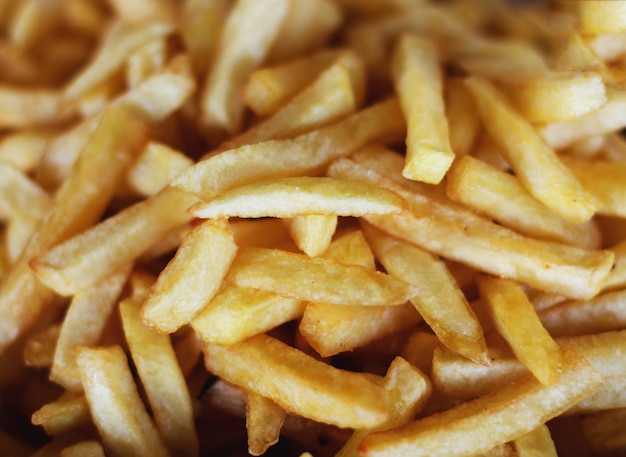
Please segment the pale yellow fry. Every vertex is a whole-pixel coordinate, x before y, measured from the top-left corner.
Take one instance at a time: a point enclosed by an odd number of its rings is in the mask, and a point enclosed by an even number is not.
[[[555,153],[541,138],[531,125],[514,110],[509,105],[502,94],[488,81],[477,78],[470,78],[465,81],[475,98],[479,113],[489,134],[502,148],[503,155],[524,187],[537,199],[569,221],[576,223],[584,222],[592,217],[597,207],[597,203],[594,197],[584,190],[568,169],[559,160]]]
[[[62,323],[54,354],[54,358],[50,371],[50,380],[70,390],[82,390],[80,375],[76,363],[75,351],[78,346],[95,346],[99,341],[105,326],[116,304],[130,273],[130,267],[126,266],[120,269],[93,286],[79,291],[74,295]]]
[[[365,219],[386,232],[435,254],[476,268],[483,271],[527,283],[538,289],[555,292],[572,297],[589,298],[598,293],[612,266],[614,254],[608,251],[592,251],[566,245],[541,241],[521,236],[503,227],[479,217],[474,213],[436,197],[432,198],[408,189],[404,186],[377,174],[373,169],[363,167],[355,163],[351,169],[346,168],[340,177],[386,187],[400,194],[411,203],[412,214],[392,215],[383,217],[369,216]]]
[[[290,297],[316,302],[367,306],[400,305],[419,293],[419,287],[407,283],[380,272],[372,271],[360,266],[343,264],[338,262],[320,258],[312,259],[305,255],[275,249],[255,248],[240,249],[227,276],[228,280],[240,286],[266,290]]]
[[[132,25],[123,23],[119,20],[113,23],[100,47],[89,64],[82,69],[65,88],[65,98],[69,100],[76,100],[98,84],[105,80],[123,65],[129,56],[146,44],[157,38],[166,36],[173,32],[174,28],[173,23],[161,20],[145,24]]]
[[[37,319],[45,304],[52,296],[52,291],[38,281],[28,264],[32,258],[39,255],[51,246],[63,241],[91,226],[100,218],[124,174],[147,142],[147,129],[124,111],[116,108],[110,108],[99,125],[77,163],[71,176],[56,193],[54,204],[30,239],[24,251],[12,270],[3,280],[0,290],[0,314],[4,317],[0,324],[0,351]]]
[[[205,343],[203,347],[205,355],[205,364],[208,370],[225,380],[273,400],[288,411],[320,422],[332,424],[342,427],[352,427],[357,428],[374,426],[384,421],[388,414],[384,399],[383,389],[373,383],[362,374],[340,370],[315,359],[294,348],[266,335],[258,335],[238,344],[223,346]]]
[[[270,399],[264,397],[252,391],[244,391],[244,395],[246,403],[246,425],[248,440],[248,451],[251,455],[256,456],[263,455],[269,447],[278,442],[280,435],[280,431],[286,416],[286,411],[280,406]]]
[[[121,0],[108,0],[116,14],[124,23],[131,24],[144,24],[148,20],[154,20],[155,18],[170,19],[172,22],[175,18],[175,11],[172,4],[165,0],[136,0],[132,2],[128,2]]]
[[[506,84],[504,87],[507,95],[518,110],[529,122],[536,123],[561,122],[573,119],[601,108],[606,102],[606,95],[605,86],[600,73],[592,72],[561,71],[547,73],[521,82]]]
[[[155,331],[144,325],[140,313],[141,304],[130,300],[125,300],[120,303],[120,313],[125,336],[134,363],[149,401],[153,417],[160,435],[172,456],[198,456],[198,439],[195,428],[192,404],[189,390],[173,349],[169,336]]]
[[[446,107],[446,116],[448,121],[449,137],[450,146],[452,150],[457,157],[462,157],[470,152],[474,143],[478,136],[480,129],[480,120],[472,97],[461,78],[448,78],[445,89]]]
[[[582,33],[592,35],[598,34],[617,33],[626,31],[626,6],[624,3],[604,0],[576,2],[579,10],[580,26]]]
[[[61,93],[53,90],[23,88],[0,85],[0,126],[4,128],[22,128],[57,125],[70,119],[75,113],[71,106],[66,103]]]
[[[159,71],[165,66],[167,57],[167,44],[164,37],[160,37],[147,43],[129,57],[126,66],[126,79],[128,87],[135,87],[148,78]]]
[[[98,441],[93,440],[89,441],[83,441],[69,446],[60,451],[60,457],[105,457],[104,449],[103,449],[101,444]]]
[[[18,169],[11,164],[4,163],[0,163],[0,218],[1,220],[10,222],[12,218],[19,214],[27,215],[36,220],[40,220],[46,212],[50,209],[52,201],[50,197],[37,183],[32,180],[22,171]]]
[[[61,324],[52,324],[44,329],[29,336],[24,344],[23,353],[23,361],[26,366],[48,368],[52,365],[54,355],[55,345],[59,337]]]
[[[597,249],[600,245],[600,232],[595,221],[591,220],[581,224],[571,223],[552,211],[533,197],[521,184],[517,178],[499,169],[473,157],[464,157],[453,165],[447,176],[447,195],[451,198],[479,211],[517,232],[532,237],[561,242],[591,249]],[[580,181],[580,176],[575,174]]]
[[[45,132],[34,131],[28,130],[22,130],[2,136],[0,140],[0,161],[4,163],[11,164],[17,168],[25,172],[31,172],[35,170],[44,153],[52,134]]]
[[[128,110],[140,120],[152,125],[161,122],[185,103],[195,88],[195,84],[191,71],[189,58],[185,55],[178,55],[173,58],[163,70],[153,75],[136,87],[129,90],[110,103]],[[81,122],[53,140],[46,150],[39,167],[37,178],[46,188],[56,188],[67,176],[90,135],[100,121],[101,113]]]
[[[410,300],[426,322],[440,339],[442,343],[451,349],[479,363],[488,364],[487,350],[481,326],[460,289],[443,262],[431,254],[407,243],[391,237],[368,225],[363,224],[362,227],[376,257],[390,274],[402,280],[418,286],[421,293]]]
[[[518,457],[557,457],[557,452],[548,427],[545,424],[540,426],[528,433],[514,440],[513,444]]]
[[[357,55],[351,52],[345,52],[313,82],[266,120],[246,130],[241,134],[226,142],[220,149],[229,149],[269,140],[292,137],[336,121],[356,111],[362,102],[364,94],[365,75],[363,63]]]
[[[314,214],[312,215],[296,216],[292,218],[282,219],[286,225],[292,238],[300,250],[312,258],[320,255],[328,248],[336,229],[338,221],[337,215],[324,215]]]
[[[189,322],[216,294],[235,256],[237,249],[232,232],[226,222],[222,221],[213,222],[209,221],[198,226],[185,237],[174,258],[161,273],[152,289],[152,293],[143,306],[142,313],[145,322],[159,331],[171,333]]]
[[[247,78],[262,62],[276,38],[283,22],[287,17],[289,2],[282,0],[274,0],[263,2],[252,0],[243,0],[236,3],[227,18],[223,28],[213,67],[208,74],[200,102],[203,124],[210,129],[224,130],[231,134],[239,132],[243,121],[244,103],[240,94]]]
[[[404,115],[407,121],[407,136],[406,141],[407,149],[406,164],[402,174],[407,178],[433,184],[439,183],[454,160],[454,153],[450,146],[448,131],[448,123],[446,118],[443,97],[443,78],[435,45],[433,41],[413,35],[405,35],[400,40],[394,50],[391,67],[395,87],[399,97]]]
[[[289,5],[287,16],[282,23],[279,33],[268,55],[268,62],[282,62],[305,54],[326,44],[342,23],[344,19],[344,13],[334,0],[292,0]]]
[[[236,343],[254,335],[268,331],[286,322],[296,319],[301,316],[306,306],[306,302],[295,298],[287,298],[268,291],[230,285],[223,288],[198,314],[190,323],[202,340],[211,343],[228,345]]]
[[[383,382],[383,388],[385,392],[385,399],[389,409],[389,417],[385,422],[373,428],[356,430],[336,456],[339,457],[358,457],[358,445],[363,438],[372,432],[386,430],[404,425],[414,418],[417,413],[423,408],[431,393],[432,387],[428,377],[401,357],[397,357],[391,362]]]
[[[399,213],[408,208],[405,201],[399,196],[388,190],[358,183],[325,177],[293,177],[273,180],[241,186],[226,192],[206,202],[196,204],[190,210],[195,217],[208,219],[238,217],[246,218],[275,217],[285,218],[303,215],[314,215],[361,216],[367,214],[382,214]]]
[[[130,207],[96,225],[90,229],[54,247],[32,261],[33,267],[50,281],[54,283],[56,288],[69,295],[93,284],[117,269],[122,265],[133,261],[173,230],[182,227],[191,219],[186,210],[197,199],[176,189],[167,187],[155,196]]]
[[[561,372],[561,349],[542,325],[532,305],[523,291],[522,286],[511,280],[485,276],[479,276],[478,283],[481,297],[487,305],[496,329],[507,342],[517,357],[533,374],[543,385],[549,385],[556,382]]]
[[[168,452],[159,435],[154,423],[148,414],[141,400],[131,373],[125,353],[119,346],[93,348],[79,347],[76,356],[86,397],[92,417],[107,451],[116,456],[140,455],[169,456]]]
[[[204,199],[209,199],[230,189],[246,184],[272,179],[303,175],[319,170],[333,159],[347,155],[373,141],[395,140],[403,135],[405,126],[397,101],[392,99],[372,106],[336,123],[289,140],[275,140],[226,151],[199,162],[172,180],[171,185],[196,195]]]
[[[579,140],[594,136],[617,132],[626,126],[626,91],[607,86],[606,90],[607,102],[600,108],[594,111],[568,121],[551,123],[542,126],[537,130],[545,142],[552,148],[560,150],[570,146],[575,142]]]
[[[488,450],[525,434],[566,410],[594,391],[602,384],[603,380],[586,360],[573,350],[564,351],[563,374],[556,383],[549,386],[543,386],[533,378],[526,378],[494,393],[455,407],[444,412],[421,419],[399,428],[384,432],[378,432],[368,436],[360,443],[359,450],[361,456],[388,456],[406,454],[414,456],[446,455],[458,457],[471,456]]]
[[[91,418],[87,401],[83,393],[76,393],[67,391],[57,399],[44,405],[32,414],[31,421],[33,425],[41,425],[48,435],[54,436],[58,435],[85,424],[90,423]]]
[[[259,116],[267,116],[275,112],[291,98],[310,84],[340,56],[342,51],[338,49],[328,49],[324,48],[314,54],[289,61],[283,64],[259,69],[253,72],[249,77],[243,90],[243,97],[247,105]]]
[[[626,217],[626,181],[624,178],[626,175],[626,163],[621,163],[599,160],[591,160],[564,155],[561,159],[581,183],[585,189],[595,196],[599,203],[597,213],[606,216],[614,216],[622,218]]]
[[[304,312],[299,326],[299,330],[313,348],[323,357],[328,357],[360,347],[416,325],[422,320],[411,304],[407,304],[399,306],[359,306],[318,303],[308,303]]]

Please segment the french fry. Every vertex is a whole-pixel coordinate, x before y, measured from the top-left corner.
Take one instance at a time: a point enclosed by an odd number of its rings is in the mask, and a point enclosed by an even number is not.
[[[125,266],[93,286],[79,291],[74,295],[61,326],[53,356],[50,372],[50,379],[69,390],[80,391],[82,387],[80,375],[76,364],[75,351],[78,346],[93,346],[98,343],[107,322],[121,294],[130,272],[130,266]]]
[[[90,423],[91,418],[88,404],[84,394],[67,391],[56,400],[46,404],[32,414],[31,420],[34,425],[41,425],[48,435],[55,436]]]
[[[606,251],[591,251],[554,243],[549,243],[523,237],[453,205],[410,191],[373,171],[355,164],[351,169],[345,168],[339,178],[358,180],[362,182],[377,183],[398,193],[410,202],[413,214],[393,215],[383,217],[367,216],[366,220],[385,232],[440,256],[472,266],[483,271],[517,280],[547,291],[557,292],[569,296],[588,298],[597,294],[613,263],[614,254]],[[586,278],[587,286],[582,287],[581,278]]]
[[[383,381],[383,385],[390,414],[388,420],[372,429],[360,429],[353,434],[336,456],[341,457],[357,456],[357,448],[361,440],[370,433],[401,426],[407,424],[423,408],[431,393],[431,387],[430,382],[426,376],[406,361],[400,357],[396,357],[391,363]]]
[[[360,266],[342,264],[338,262],[320,258],[312,259],[304,255],[275,249],[255,248],[239,249],[239,251],[227,276],[227,280],[239,286],[271,291],[289,297],[316,302],[365,306],[400,305],[419,293],[419,288],[380,272],[372,271]]]
[[[97,441],[83,441],[69,446],[60,451],[60,457],[77,457],[81,456],[90,457],[105,457],[105,454],[101,444]]]
[[[281,428],[285,419],[286,411],[281,407],[271,400],[253,392],[244,392],[246,403],[246,426],[248,437],[248,452],[254,456],[263,455],[269,447],[278,442]]]
[[[132,358],[149,401],[156,426],[171,455],[192,456],[198,455],[198,438],[195,430],[191,398],[182,372],[177,362],[175,353],[168,335],[158,333],[144,325],[140,312],[141,304],[127,299],[120,303],[120,312],[126,340],[129,346]]]
[[[243,97],[246,104],[259,116],[263,117],[274,113],[290,99],[318,78],[341,54],[341,49],[324,49],[310,55],[289,61],[279,65],[261,68],[253,72],[249,77],[243,89]]]
[[[464,157],[455,163],[447,176],[447,195],[452,199],[460,202],[485,214],[511,229],[528,236],[571,244],[590,249],[598,249],[600,241],[600,233],[594,221],[588,221],[582,224],[571,223],[555,213],[530,195],[515,177],[473,157]]]
[[[436,49],[432,42],[415,36],[405,35],[399,42],[394,51],[392,66],[393,79],[407,123],[407,157],[403,175],[407,178],[433,184],[439,183],[452,163],[454,155],[449,143],[448,130],[448,123],[445,117],[442,76]]]
[[[336,123],[289,140],[270,141],[226,151],[201,161],[179,175],[170,182],[172,186],[193,194],[203,199],[209,199],[235,187],[265,180],[296,176],[313,172],[321,168],[335,158],[347,155],[372,141],[390,139],[394,139],[403,134],[405,126],[396,100],[391,99],[372,106]],[[238,169],[236,174],[228,173],[234,166]]]
[[[490,136],[502,146],[502,152],[524,187],[537,199],[569,221],[580,224],[591,218],[598,206],[594,197],[583,189],[579,183],[534,130],[530,124],[511,108],[501,93],[496,90],[492,84],[483,79],[471,78],[465,82],[475,98],[475,100],[481,117]]]
[[[24,362],[27,366],[36,367],[50,367],[53,362],[54,353],[61,329],[59,324],[52,324],[46,328],[30,336],[26,341],[24,348]]]
[[[340,370],[318,361],[293,348],[273,338],[263,335],[258,335],[243,342],[228,346],[221,346],[208,343],[204,343],[205,364],[208,370],[233,383],[258,394],[271,399],[288,411],[322,422],[333,424],[343,427],[366,427],[378,424],[385,420],[388,413],[383,400],[383,390],[360,374]],[[276,374],[273,376],[265,376],[271,372]]]
[[[506,340],[517,357],[533,374],[543,385],[550,385],[557,381],[561,372],[561,349],[544,328],[520,285],[510,280],[485,276],[480,276],[477,281],[481,296],[486,304],[498,332]]]
[[[274,0],[270,3],[261,3],[245,0],[239,2],[233,7],[224,24],[212,70],[207,78],[200,103],[203,124],[206,128],[224,130],[231,134],[239,132],[243,123],[244,105],[240,93],[248,76],[255,70],[268,53],[277,36],[281,26],[287,17],[288,2],[281,0]]]
[[[578,4],[581,27],[581,32],[585,34],[592,34],[615,33],[626,31],[626,22],[623,18],[623,14],[626,14],[626,10],[621,3],[616,5],[605,0],[583,3]]]
[[[487,451],[495,446],[528,433],[549,419],[559,414],[591,393],[603,383],[602,379],[588,362],[573,350],[564,351],[563,372],[558,381],[550,386],[543,386],[532,378],[525,378],[497,392],[463,404],[444,412],[410,423],[403,427],[384,432],[377,432],[363,439],[358,449],[363,456],[396,455],[400,452],[410,452],[416,456],[444,452],[452,456],[468,456]]]
[[[174,20],[171,16],[175,13],[167,1],[159,0],[141,0],[130,3],[119,0],[111,0],[111,4],[120,19],[125,23],[134,25],[145,23],[147,19],[167,19]]]
[[[328,177],[299,177],[272,180],[241,186],[221,194],[206,202],[198,203],[189,209],[195,217],[207,219],[239,217],[244,218],[267,217],[277,217],[286,218],[304,215],[314,215],[361,216],[365,214],[380,214],[399,213],[408,208],[404,200],[392,192],[375,187]]]
[[[23,131],[5,135],[0,140],[0,162],[11,164],[20,170],[27,172],[32,172],[36,167],[44,153],[46,147],[51,135],[49,133],[36,131]]]
[[[29,89],[14,87],[0,86],[0,121],[0,126],[4,128],[16,128],[50,126],[59,125],[72,118],[73,113],[71,107],[66,106],[61,93],[48,90]]]
[[[363,230],[377,258],[389,273],[407,282],[417,285],[422,289],[422,293],[411,299],[412,303],[443,344],[455,351],[479,363],[488,364],[486,345],[481,326],[458,286],[441,260],[429,253],[387,235],[367,225],[363,225]]]
[[[329,215],[313,214],[307,215],[297,216],[283,220],[288,229],[291,236],[298,248],[311,257],[315,257],[320,255],[328,248],[336,229],[338,221],[338,216],[333,214]]]
[[[30,240],[20,258],[0,288],[0,309],[3,315],[11,315],[11,318],[3,319],[0,331],[0,348],[4,348],[31,325],[41,311],[44,305],[51,297],[52,292],[35,279],[35,274],[28,265],[32,257],[39,255],[46,249],[66,239],[92,225],[102,214],[123,174],[137,156],[147,140],[147,132],[144,126],[122,110],[111,108],[103,119],[76,165],[74,174],[57,192],[54,205],[47,214]],[[102,150],[107,150],[109,154],[102,154]],[[83,187],[88,182],[88,188]]]
[[[557,451],[550,435],[550,431],[546,425],[541,425],[532,431],[514,440],[513,445],[519,457],[537,457],[541,456],[550,457],[557,457]]]
[[[194,197],[167,186],[162,192],[151,198],[132,206],[86,231],[54,247],[32,261],[33,268],[41,272],[59,287],[64,287],[65,294],[72,294],[100,280],[126,263],[131,262],[174,229],[184,226],[192,218],[187,213],[186,208],[196,201]],[[134,234],[133,242],[129,238],[128,233]],[[86,269],[87,264],[92,267]]]
[[[213,222],[207,221],[194,229],[183,241],[176,255],[159,277],[152,289],[152,293],[142,307],[142,315],[146,324],[162,332],[171,333],[188,323],[215,295],[237,252],[237,247],[227,222],[221,221]],[[189,275],[192,270],[196,275]]]
[[[462,157],[468,154],[471,150],[480,130],[480,122],[473,99],[471,95],[460,78],[449,78],[446,83],[445,88],[446,110],[446,117],[448,122],[449,138],[450,146],[456,157]]]
[[[169,455],[151,418],[146,411],[138,393],[124,353],[119,346],[92,348],[83,347],[77,348],[77,362],[90,412],[107,451],[115,455],[139,455],[146,453],[156,456],[165,456]]]

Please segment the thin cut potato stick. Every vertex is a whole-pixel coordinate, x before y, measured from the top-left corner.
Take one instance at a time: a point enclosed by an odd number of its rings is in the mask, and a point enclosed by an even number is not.
[[[477,280],[481,296],[488,308],[496,329],[508,343],[517,357],[533,374],[543,385],[549,385],[557,381],[561,373],[561,349],[542,325],[535,311],[520,285],[510,280],[485,276],[481,276]]]
[[[305,215],[314,215],[360,216],[366,214],[379,214],[400,213],[408,207],[402,198],[390,191],[376,187],[325,177],[296,177],[272,180],[241,186],[217,196],[209,201],[196,204],[189,209],[195,217],[208,219],[238,217],[246,218],[265,217],[279,217],[284,218]]]
[[[33,268],[54,283],[58,289],[69,295],[98,281],[125,263],[131,262],[174,229],[184,226],[191,219],[186,210],[188,206],[197,201],[196,198],[171,187],[166,187],[162,192],[151,198],[132,206],[86,231],[43,253],[31,262]]]
[[[403,280],[420,286],[422,292],[410,301],[445,346],[479,363],[488,364],[487,350],[481,326],[461,291],[443,262],[431,254],[407,243],[393,238],[366,224],[362,224],[364,232],[377,258],[389,273]]]
[[[42,311],[45,304],[52,296],[52,291],[38,281],[28,264],[33,257],[39,255],[45,250],[94,224],[104,211],[123,176],[146,143],[148,133],[144,125],[138,122],[124,111],[111,107],[94,133],[85,150],[76,164],[72,175],[57,192],[53,206],[44,218],[9,275],[3,281],[0,290],[0,312],[4,317],[0,324],[0,352],[35,321]]]
[[[41,425],[48,434],[52,436],[59,435],[76,427],[89,423],[91,418],[87,401],[83,392],[78,393],[67,391],[62,396],[51,402],[44,405],[32,414],[31,418],[31,422],[36,425]]]
[[[52,365],[54,356],[55,346],[58,340],[61,324],[52,324],[46,328],[30,336],[24,344],[23,355],[24,362],[26,366],[44,368],[48,368]]]
[[[409,201],[412,209],[411,214],[391,215],[383,217],[367,216],[366,220],[388,233],[440,256],[472,266],[483,271],[524,282],[544,290],[556,292],[573,297],[588,298],[598,293],[613,264],[614,254],[608,251],[591,251],[561,244],[545,242],[521,236],[448,202],[411,191],[372,170],[354,163],[351,167],[346,166],[337,177],[375,184],[394,190]]]
[[[225,21],[212,70],[207,77],[200,104],[203,124],[210,129],[224,130],[231,134],[240,131],[244,113],[244,104],[240,94],[247,78],[258,66],[268,53],[279,32],[281,25],[287,16],[289,2],[282,0],[273,0],[266,2],[258,2],[254,0],[243,0],[236,3]]]
[[[17,128],[34,127],[59,124],[71,119],[74,113],[72,107],[63,100],[62,94],[56,91],[37,89],[29,89],[0,85],[0,126],[4,128]]]
[[[240,249],[227,276],[228,280],[240,286],[266,290],[290,297],[317,302],[366,306],[401,305],[419,293],[418,287],[377,271],[372,271],[360,266],[343,264],[338,262],[320,258],[312,259],[307,256],[274,249],[256,248]]]
[[[446,117],[448,121],[449,137],[450,146],[456,157],[462,157],[468,154],[471,150],[481,128],[480,122],[473,98],[464,84],[462,78],[448,78],[445,88],[446,108]]]
[[[300,351],[266,335],[258,335],[243,342],[228,346],[221,346],[208,343],[204,343],[205,364],[208,370],[226,380],[271,399],[287,410],[320,422],[355,428],[374,426],[385,420],[388,413],[383,398],[383,390],[361,374],[340,370],[310,357]],[[274,376],[264,376],[269,372],[273,372]]]
[[[162,272],[152,289],[152,293],[143,305],[142,313],[145,323],[162,332],[171,333],[188,323],[215,295],[235,256],[237,249],[232,232],[226,221],[208,221],[198,226],[185,237],[174,258]]]
[[[573,350],[566,350],[564,354],[563,373],[557,382],[549,386],[543,386],[533,378],[525,378],[499,391],[445,411],[411,423],[403,427],[384,432],[377,432],[365,438],[358,447],[362,456],[387,456],[409,453],[415,457],[443,453],[450,456],[464,457],[487,451],[497,445],[503,444],[533,430],[551,418],[556,416],[594,391],[602,384],[603,380],[586,360]]]
[[[280,431],[286,416],[286,411],[272,400],[250,391],[244,391],[246,403],[246,426],[248,438],[248,452],[254,456],[263,455],[269,447],[278,442],[280,435]]]
[[[222,152],[199,162],[173,179],[171,185],[184,191],[192,193],[204,199],[209,199],[232,188],[246,184],[271,179],[302,175],[316,171],[335,158],[347,155],[372,141],[394,140],[403,134],[405,126],[397,101],[390,99],[358,112],[339,122],[289,140],[275,140]]]
[[[561,216],[574,223],[581,223],[589,220],[596,210],[597,203],[594,197],[583,189],[580,184],[535,131],[529,123],[510,107],[502,94],[488,81],[477,78],[470,78],[465,82],[474,96],[481,117],[490,136],[501,145],[503,154],[520,181],[532,195]]]
[[[551,438],[550,431],[546,425],[541,425],[532,431],[514,440],[513,445],[517,453],[518,457],[557,457],[557,452],[554,443]]]
[[[144,325],[140,312],[141,304],[130,300],[125,300],[120,303],[119,310],[126,340],[129,346],[131,355],[148,398],[156,426],[171,455],[190,456],[198,456],[198,438],[195,430],[192,404],[188,388],[175,355],[169,336],[156,332]],[[167,376],[160,375],[167,372]]]
[[[130,371],[125,353],[119,346],[91,348],[82,346],[77,349],[77,361],[88,404],[95,424],[107,450],[116,455],[138,455],[147,454],[155,456],[169,456],[168,452],[159,435],[153,421],[145,409]]]
[[[78,443],[68,446],[61,450],[60,457],[105,457],[104,449],[103,449],[101,444],[98,441],[92,440],[90,441],[82,441]]]
[[[336,229],[338,222],[338,215],[326,215],[314,214],[312,215],[296,216],[292,218],[282,219],[287,227],[291,237],[299,248],[305,253],[311,257],[315,257],[320,255],[328,248]]]
[[[403,174],[406,178],[436,184],[440,182],[454,159],[454,153],[450,147],[448,135],[448,124],[445,115],[443,96],[443,76],[440,69],[437,51],[433,42],[413,35],[406,35],[401,38],[394,51],[392,66],[393,79],[407,123],[407,156]]]

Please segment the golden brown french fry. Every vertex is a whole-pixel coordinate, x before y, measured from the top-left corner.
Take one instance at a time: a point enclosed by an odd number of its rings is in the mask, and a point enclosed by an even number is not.
[[[227,18],[222,31],[212,70],[208,75],[203,92],[200,105],[203,123],[206,128],[223,130],[231,134],[239,132],[243,123],[244,105],[240,93],[248,76],[255,70],[267,55],[279,32],[281,25],[287,17],[289,3],[284,0],[276,0],[260,3],[255,1],[245,0],[236,3]]]
[[[158,37],[144,45],[129,57],[126,64],[126,79],[128,87],[135,87],[148,78],[159,71],[165,66],[167,57],[166,41],[164,37]]]
[[[554,443],[551,438],[550,431],[546,425],[542,425],[526,434],[521,436],[513,441],[513,445],[517,453],[518,457],[557,457],[557,452]]]
[[[585,248],[596,249],[600,246],[600,233],[594,220],[579,224],[571,223],[552,211],[532,196],[515,177],[473,157],[464,157],[453,165],[447,176],[447,195],[451,198],[479,211],[517,232],[531,237],[567,243]]]
[[[361,374],[337,369],[313,358],[269,336],[259,335],[227,347],[208,343],[203,344],[206,366],[208,370],[226,380],[274,401],[288,411],[325,423],[354,428],[374,426],[385,420],[388,413],[384,401],[383,390]]]
[[[30,336],[26,341],[24,345],[24,362],[26,366],[37,367],[43,368],[44,367],[48,368],[52,365],[54,356],[55,349],[59,336],[61,328],[61,324],[52,324],[46,328]]]
[[[380,272],[372,271],[360,266],[343,264],[338,262],[320,258],[312,259],[305,255],[275,249],[257,248],[240,249],[227,276],[227,280],[239,286],[271,291],[289,297],[316,302],[364,306],[401,305],[419,293],[419,288]]]
[[[281,428],[285,419],[286,411],[272,400],[264,397],[252,391],[244,391],[244,395],[246,403],[246,426],[248,438],[248,452],[254,456],[263,455],[269,447],[278,442]]]
[[[104,449],[103,449],[101,444],[98,441],[93,440],[89,441],[83,441],[69,446],[60,451],[60,457],[79,457],[83,456],[88,457],[105,457]]]
[[[369,222],[388,233],[440,256],[469,265],[486,272],[523,282],[539,289],[560,293],[567,296],[591,297],[598,293],[613,263],[614,254],[607,251],[591,251],[561,244],[545,242],[521,236],[450,203],[415,192],[380,175],[370,168],[363,167],[355,163],[351,169],[347,167],[339,177],[367,182],[391,189],[408,200],[412,208],[412,215],[392,215],[384,217],[366,216]],[[379,153],[379,159],[384,161],[384,156]]]
[[[367,214],[380,214],[399,213],[407,209],[406,203],[402,198],[390,191],[376,187],[329,177],[296,177],[270,180],[241,186],[226,192],[207,201],[192,206],[190,210],[195,217],[207,219],[239,217],[244,218],[273,217],[287,218],[304,215],[330,215],[358,217]],[[332,175],[332,169],[336,162],[330,166],[328,173]]]
[[[66,294],[71,294],[91,285],[100,280],[124,264],[131,262],[173,230],[182,227],[191,219],[186,210],[190,205],[196,201],[195,197],[167,186],[163,191],[153,197],[136,204],[96,225],[90,229],[54,247],[32,261],[32,265],[57,284],[64,285]],[[131,239],[128,234],[133,234]]]
[[[563,372],[558,381],[550,386],[543,386],[533,378],[525,378],[499,391],[453,408],[442,413],[433,415],[396,429],[372,434],[362,440],[358,449],[362,456],[371,456],[396,455],[400,452],[410,453],[415,456],[426,456],[443,452],[451,456],[468,456],[487,451],[497,445],[503,444],[533,430],[547,420],[559,414],[591,393],[601,385],[603,380],[586,360],[573,350],[564,350]]]
[[[584,34],[594,34],[617,33],[626,31],[626,20],[623,19],[626,12],[625,4],[604,0],[589,2],[582,2],[578,3],[581,32]]]
[[[347,155],[372,141],[394,140],[404,134],[405,125],[397,101],[391,98],[359,112],[339,122],[289,140],[275,140],[226,151],[201,161],[183,172],[171,181],[171,185],[196,195],[204,199],[209,199],[227,190],[246,184],[272,179],[303,175],[318,170],[335,158]],[[237,168],[237,173],[231,173],[233,167]]]
[[[399,97],[404,115],[407,121],[407,156],[403,174],[407,178],[433,184],[440,183],[454,159],[454,153],[449,144],[448,123],[445,114],[443,95],[443,80],[436,48],[433,42],[414,35],[406,35],[401,38],[394,51],[392,66],[394,84]]]
[[[120,303],[120,313],[125,336],[132,357],[148,399],[156,426],[171,455],[190,456],[198,456],[198,439],[194,424],[193,410],[189,391],[168,335],[156,332],[144,325],[140,313],[141,304],[130,300],[125,300]]]
[[[385,391],[385,398],[389,411],[389,417],[385,422],[373,428],[356,430],[337,455],[337,457],[354,457],[358,456],[357,448],[362,439],[370,433],[377,431],[386,430],[404,425],[414,418],[417,413],[423,408],[431,393],[431,385],[427,376],[400,357],[396,357],[391,363],[383,381],[383,387]]]
[[[18,128],[48,126],[60,125],[73,117],[74,111],[70,105],[66,104],[61,93],[57,91],[38,89],[30,89],[0,85],[0,125],[4,128]]]
[[[597,203],[594,197],[583,189],[580,184],[535,131],[533,127],[511,107],[500,92],[487,80],[476,78],[467,78],[466,84],[474,96],[480,115],[489,134],[502,147],[501,151],[523,186],[537,199],[569,221],[579,223],[589,220],[597,208]]]
[[[421,293],[410,300],[420,314],[445,346],[477,362],[488,365],[486,345],[481,327],[466,299],[443,262],[431,254],[407,243],[389,236],[371,226],[363,224],[362,227],[376,257],[391,275],[417,286],[421,289]]]
[[[80,391],[82,387],[81,379],[76,362],[75,351],[78,346],[93,346],[98,343],[108,320],[117,302],[130,273],[130,266],[125,266],[91,287],[78,291],[73,297],[62,324],[54,353],[53,362],[50,371],[50,379],[69,390]]]
[[[51,133],[25,130],[5,135],[0,138],[0,161],[14,166],[18,169],[29,173],[35,170],[44,152],[51,137]]]
[[[105,447],[110,452],[115,455],[138,455],[147,454],[157,456],[167,456],[168,452],[151,418],[148,414],[141,400],[131,373],[126,356],[119,346],[92,348],[82,346],[77,349],[77,362],[90,412]]]
[[[461,78],[448,78],[445,87],[446,111],[446,117],[448,122],[449,138],[450,146],[456,157],[462,157],[470,152],[480,130],[480,120],[472,97]]]
[[[148,20],[161,19],[165,19],[174,20],[174,13],[173,6],[166,1],[162,0],[140,0],[133,2],[125,2],[121,0],[110,0],[111,6],[115,11],[117,16],[126,24],[140,24],[144,23]]]
[[[532,305],[523,291],[522,286],[510,280],[488,276],[479,276],[477,280],[481,297],[488,308],[496,329],[507,342],[517,357],[533,374],[543,385],[550,385],[557,381],[561,373],[561,349],[548,333],[542,325]]]
[[[4,348],[36,320],[44,305],[52,297],[52,291],[37,280],[29,265],[32,258],[39,255],[45,250],[94,224],[103,213],[121,179],[147,141],[147,131],[144,125],[138,122],[122,109],[110,108],[94,133],[87,147],[76,164],[71,178],[66,181],[56,194],[54,205],[44,218],[9,275],[4,280],[0,289],[0,313],[7,316],[0,325],[0,350]],[[45,277],[45,272],[37,272]]]
[[[194,229],[185,237],[174,258],[162,272],[153,287],[151,295],[143,305],[142,314],[146,324],[162,332],[172,333],[187,323],[214,297],[236,254],[237,248],[228,223],[224,221],[207,221]]]

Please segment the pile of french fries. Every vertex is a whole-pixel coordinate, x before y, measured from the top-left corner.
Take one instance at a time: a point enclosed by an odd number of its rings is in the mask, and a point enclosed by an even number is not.
[[[626,141],[619,132],[626,127],[626,1],[554,1],[523,4],[489,0],[0,0],[0,456],[233,456],[246,455],[343,456],[593,456],[626,454]]]

